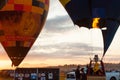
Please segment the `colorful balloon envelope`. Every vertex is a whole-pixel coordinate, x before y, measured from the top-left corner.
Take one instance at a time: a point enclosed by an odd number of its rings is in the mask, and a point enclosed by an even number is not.
[[[2,45],[7,53],[12,62],[12,63],[14,66],[18,66],[22,61],[25,57],[35,41],[42,29],[46,19],[48,11],[49,5],[49,0],[0,0],[0,41]]]

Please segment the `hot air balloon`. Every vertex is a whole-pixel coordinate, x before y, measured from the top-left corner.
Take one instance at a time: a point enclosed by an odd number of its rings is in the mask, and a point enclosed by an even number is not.
[[[104,47],[103,56],[101,60],[99,62],[101,65],[103,72],[105,72],[104,69],[104,65],[102,61],[103,58],[111,43],[118,28],[120,24],[120,4],[119,6],[120,0],[59,0],[66,10],[68,14],[72,20],[74,24],[80,26],[78,27],[84,26],[82,27],[86,27],[90,29],[91,28],[100,28],[102,31],[104,43]],[[94,60],[90,60],[89,68],[88,74],[87,76],[87,80],[98,80],[98,76],[96,78],[96,75],[94,76],[90,74],[89,73],[91,71],[90,68],[93,66],[90,64],[94,63],[97,64],[98,60],[97,62]],[[105,80],[105,74],[103,74],[99,79],[104,80]],[[95,66],[95,69],[98,69],[98,66],[93,65]]]
[[[79,26],[79,27],[83,26],[89,28],[100,28],[102,30],[104,43],[104,47],[103,56],[104,56],[111,43],[118,28],[120,23],[120,4],[119,6],[120,0],[98,0],[100,1],[96,0],[59,0],[62,4],[68,13],[72,20],[74,24]]]
[[[46,19],[48,11],[49,5],[49,0],[0,0],[0,41],[2,45],[7,53],[12,62],[12,63],[14,66],[18,66],[22,61],[25,57],[35,41],[42,29]]]

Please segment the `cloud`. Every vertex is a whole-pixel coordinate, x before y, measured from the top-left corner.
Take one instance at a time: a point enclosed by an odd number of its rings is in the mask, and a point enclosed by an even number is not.
[[[34,58],[38,58],[38,57],[43,60],[47,60],[48,58],[51,59],[74,59],[72,58],[76,59],[77,58],[75,57],[80,58],[84,56],[89,56],[91,53],[95,54],[95,52],[99,52],[103,49],[100,47],[95,47],[90,44],[90,40],[91,41],[89,36],[90,30],[89,30],[85,28],[79,28],[78,26],[74,26],[72,22],[68,16],[69,15],[64,15],[62,16],[55,16],[57,17],[47,19],[45,26],[42,31],[35,44],[31,49],[30,54],[30,56]],[[94,50],[94,52],[91,51]]]
[[[30,52],[30,56],[33,58],[37,58],[44,59],[44,60],[49,58],[50,59],[59,59],[57,58],[62,59],[73,59],[74,58],[75,60],[76,57],[79,58],[83,56],[87,56],[91,55],[92,48],[94,48],[94,51],[99,51],[102,49],[99,47],[93,47],[87,44],[81,43],[69,43],[64,42],[55,44],[54,43],[49,45],[44,45],[40,47],[38,46],[34,47]]]
[[[62,16],[59,16],[54,18],[48,19],[45,26],[45,30],[47,30],[49,32],[54,32],[55,31],[56,32],[69,31],[69,30],[74,28],[74,24],[73,26],[71,19],[70,21],[70,18],[66,15]]]
[[[48,17],[49,18],[53,18],[57,16],[66,15],[67,13],[65,9],[63,7],[59,1],[60,0],[50,0],[49,12]],[[58,9],[59,9],[59,10],[58,11]]]

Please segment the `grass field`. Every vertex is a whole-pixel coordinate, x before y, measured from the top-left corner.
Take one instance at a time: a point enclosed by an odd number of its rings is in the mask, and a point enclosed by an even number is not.
[[[0,80],[15,80],[12,78],[1,78],[0,76]]]
[[[60,80],[65,80],[65,76],[60,76]]]

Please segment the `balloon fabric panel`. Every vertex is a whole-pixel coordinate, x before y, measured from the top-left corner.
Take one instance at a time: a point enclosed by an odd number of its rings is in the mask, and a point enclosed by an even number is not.
[[[118,28],[119,27],[119,23],[115,21],[108,20],[106,21],[106,25],[107,27],[108,25],[107,30],[102,30],[104,43],[104,49],[103,56],[104,56],[110,45],[113,39]]]

